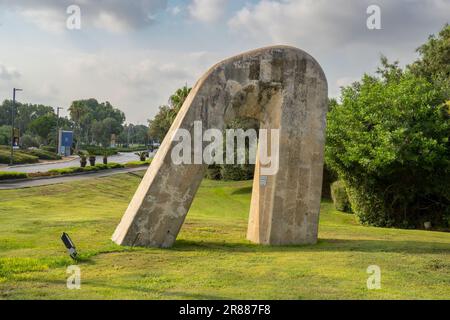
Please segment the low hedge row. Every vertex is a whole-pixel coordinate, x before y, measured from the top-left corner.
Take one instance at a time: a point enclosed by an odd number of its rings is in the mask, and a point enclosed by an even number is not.
[[[46,172],[27,173],[13,172],[0,172],[0,180],[5,180],[20,179],[31,178],[44,177],[64,175],[77,173],[98,171],[110,169],[127,168],[131,168],[148,165],[151,163],[151,159],[145,161],[135,161],[124,164],[115,163],[101,164],[96,164],[95,166],[77,167],[72,167],[57,169],[53,169]]]
[[[27,178],[27,174],[26,173],[16,172],[0,172],[0,180],[20,179],[24,179]]]
[[[111,169],[124,168],[125,166],[121,164],[115,163],[109,163],[107,164],[96,164],[95,166],[77,167],[71,167],[59,169],[54,169],[47,171],[56,175],[74,174],[73,173],[87,172],[104,170]]]
[[[123,165],[127,168],[133,168],[135,167],[149,165],[151,163],[152,159],[149,159],[145,161],[132,161],[125,164]]]

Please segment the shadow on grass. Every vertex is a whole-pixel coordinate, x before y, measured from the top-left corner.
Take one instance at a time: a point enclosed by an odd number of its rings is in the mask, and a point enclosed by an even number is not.
[[[249,187],[245,187],[239,188],[232,192],[231,194],[234,195],[251,194],[252,192],[252,188],[251,186]]]
[[[246,252],[317,252],[366,252],[379,253],[383,252],[390,253],[425,254],[449,253],[449,243],[431,242],[409,241],[365,240],[327,239],[319,239],[318,243],[314,245],[268,246],[242,242],[242,243],[219,241],[201,241],[177,240],[174,246],[168,250],[181,251],[200,251],[198,250],[213,251]]]

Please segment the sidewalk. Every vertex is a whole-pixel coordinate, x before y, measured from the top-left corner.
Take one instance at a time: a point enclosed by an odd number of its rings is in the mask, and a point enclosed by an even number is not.
[[[14,181],[9,181],[6,183],[0,183],[0,190],[4,190],[17,189],[41,186],[57,184],[73,181],[82,180],[105,177],[122,173],[127,173],[132,174],[138,171],[146,171],[149,167],[136,167],[134,168],[128,168],[114,169],[101,171],[80,173],[79,174],[48,177],[43,178],[22,180]]]

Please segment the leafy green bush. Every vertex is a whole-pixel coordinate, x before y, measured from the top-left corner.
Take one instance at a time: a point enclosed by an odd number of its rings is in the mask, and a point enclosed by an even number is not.
[[[431,221],[434,226],[446,226],[450,213],[450,145],[449,141],[450,123],[450,115],[445,107],[445,101],[449,99],[448,92],[429,82],[408,72],[403,72],[396,64],[390,65],[383,60],[384,69],[380,69],[381,78],[367,75],[360,81],[342,90],[341,105],[334,106],[328,116],[326,154],[327,164],[338,173],[339,177],[345,181],[352,209],[362,223],[378,226],[422,227],[424,221]]]
[[[32,150],[27,150],[21,151],[27,154],[35,156],[43,160],[60,160],[61,158],[61,156],[60,156],[54,152],[52,152],[40,149],[30,149]]]
[[[22,152],[15,150],[14,153],[14,159],[13,163],[16,164],[27,164],[36,163],[39,161],[38,157],[26,154]],[[7,164],[11,163],[10,162],[10,152],[8,149],[4,148],[0,148],[0,163]]]
[[[349,199],[346,190],[345,185],[343,181],[335,181],[335,182],[331,184],[331,195],[335,208],[340,211],[344,212],[351,213],[351,207]]]
[[[221,168],[220,173],[223,179],[226,180],[233,180],[237,181],[246,180],[252,179],[254,174],[254,165],[246,164],[236,164],[234,165],[223,165]]]
[[[206,178],[213,180],[220,180],[222,179],[221,172],[221,166],[216,164],[212,164],[214,165],[209,165],[205,174]]]
[[[27,174],[26,173],[16,172],[0,172],[0,180],[20,179],[24,179],[27,178]]]

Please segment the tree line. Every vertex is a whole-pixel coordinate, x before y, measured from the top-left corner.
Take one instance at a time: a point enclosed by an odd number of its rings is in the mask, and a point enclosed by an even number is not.
[[[53,107],[43,105],[15,102],[15,128],[19,128],[21,146],[24,148],[46,146],[56,146],[57,136],[57,128],[65,130],[73,130],[76,143],[80,145],[100,145],[104,147],[109,147],[112,135],[116,135],[116,143],[121,145],[134,144],[147,144],[150,139],[148,135],[148,127],[144,125],[124,124],[126,119],[124,113],[118,108],[113,106],[108,102],[99,102],[95,99],[74,100],[68,109],[69,117],[58,117]],[[9,145],[11,140],[12,100],[5,100],[0,106],[0,145]]]

